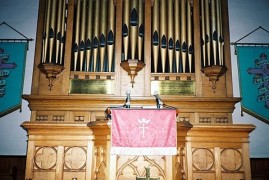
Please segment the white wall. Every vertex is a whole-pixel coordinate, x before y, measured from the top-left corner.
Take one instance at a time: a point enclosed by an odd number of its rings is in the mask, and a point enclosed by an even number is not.
[[[230,28],[231,42],[234,42],[258,27],[261,26],[268,30],[269,30],[269,0],[229,0]],[[10,114],[0,118],[0,155],[25,155],[26,153],[27,140],[26,133],[20,126],[21,123],[30,119],[30,111],[28,107],[28,103],[23,99],[22,110],[21,114],[18,110]],[[0,0],[0,23],[4,21],[22,33],[29,38],[35,39],[38,5],[38,0],[7,0],[9,1]],[[269,157],[269,141],[267,136],[269,135],[269,125],[266,124],[244,113],[244,117],[241,117],[241,112],[240,103],[236,103],[236,108],[233,114],[234,123],[253,124],[258,127],[250,134],[250,149],[251,157]],[[30,94],[32,75],[35,43],[33,40],[30,44],[27,54],[25,78],[24,89],[23,94]],[[233,72],[234,94],[235,98],[240,96],[239,91],[237,67],[236,57],[233,53],[233,47],[231,47]],[[254,35],[241,42],[269,42],[269,34],[259,30]],[[13,35],[4,33],[8,29],[0,27],[0,38],[20,38],[22,37],[16,35],[15,37]]]
[[[27,139],[27,135],[25,130],[20,127],[22,122],[30,120],[30,111],[28,107],[28,102],[24,100],[22,102],[22,112],[18,110],[5,116],[0,119],[0,155],[26,155]],[[0,23],[5,22],[26,36],[26,37],[35,39],[36,26],[37,22],[38,0],[0,0]],[[29,49],[27,53],[26,65],[24,83],[23,94],[30,94],[32,78],[33,64],[34,56],[35,40],[29,43]],[[0,28],[0,39],[9,38],[18,38],[22,39],[23,37],[19,35],[14,31],[9,28],[5,25],[1,25]]]
[[[260,26],[269,31],[269,0],[229,0],[230,30],[230,36],[231,42],[235,42],[251,32]],[[241,117],[241,110],[240,103],[236,103],[236,108],[233,114],[234,123],[247,124],[252,124],[256,126],[256,128],[250,135],[250,151],[251,157],[269,157],[269,125],[247,114],[248,113],[243,113],[243,117]],[[269,33],[263,30],[259,29],[250,35],[240,41],[240,42],[245,43],[269,43]],[[231,46],[231,56],[233,71],[233,88],[235,97],[240,97],[240,93],[238,79],[237,57],[234,53],[234,48],[235,47]]]

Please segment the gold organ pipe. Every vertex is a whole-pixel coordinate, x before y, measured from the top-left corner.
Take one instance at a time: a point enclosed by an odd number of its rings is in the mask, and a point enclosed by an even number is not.
[[[107,38],[106,34],[107,28],[107,0],[102,0],[101,3],[102,1],[101,12],[101,21],[100,34],[105,37],[104,42],[100,42],[103,43],[100,47],[100,69],[101,73],[103,71],[104,61],[105,56],[106,46],[105,44]],[[101,38],[100,39],[101,41]]]
[[[204,4],[204,0],[201,0],[201,24],[202,28],[201,26],[202,36],[203,44],[202,44],[203,60],[203,66],[206,66],[206,40],[205,36],[206,38],[205,31],[205,15]]]
[[[62,16],[62,12],[63,0],[59,0],[58,7],[57,22],[56,35],[57,38],[58,37],[58,34],[61,34]],[[58,39],[56,39],[56,63],[58,63],[58,58],[60,50],[61,39],[56,38]]]
[[[60,43],[61,41],[60,46],[60,55],[59,60],[60,58],[60,64],[62,64],[63,57],[64,43],[63,41],[62,43],[62,39],[64,35],[65,31],[65,25],[66,9],[66,0],[63,0],[62,11],[61,10],[62,14],[61,27],[60,33],[61,31],[61,38]]]
[[[99,40],[98,41],[99,34],[99,25],[100,9],[100,0],[96,0],[95,2],[95,6],[94,23],[93,40],[93,41],[97,40],[98,42],[93,42],[98,44],[94,44],[94,46],[97,46],[93,48],[93,69],[94,73],[96,71],[96,67],[98,55]]]
[[[138,29],[142,24],[143,26],[144,21],[143,4],[143,0],[139,0],[138,11]],[[142,60],[142,55],[143,41],[143,37],[138,36],[138,60]]]
[[[182,61],[183,73],[185,73],[186,65],[187,53],[187,49],[186,50],[186,51],[185,53],[183,48],[185,48],[188,48],[186,47],[184,47],[184,43],[185,45],[186,46],[187,42],[186,41],[186,25],[187,27],[186,20],[186,5],[185,0],[181,0],[181,45],[182,57]]]
[[[188,43],[187,43],[189,48],[187,49],[190,50],[190,48],[194,48],[192,46],[192,28],[191,13],[191,5],[189,1],[186,2],[188,2],[187,11],[188,11],[187,14],[187,21],[188,37]],[[189,71],[191,74],[192,66],[192,55],[188,50],[188,57],[189,67]]]
[[[174,72],[172,71],[173,66],[174,50],[174,36],[173,25],[174,27],[173,20],[173,0],[169,0],[168,3],[168,39],[167,37],[168,43],[167,42],[168,46],[168,51],[169,65],[169,71],[170,73]],[[173,44],[173,47],[169,47],[171,45],[170,43],[170,39]]]
[[[166,0],[161,0],[160,7],[160,36],[161,50],[161,54],[162,70],[163,74],[165,71],[166,60],[167,50],[167,34],[166,25],[167,17],[166,4]],[[164,40],[165,37],[165,42]]]
[[[91,41],[89,45],[90,46],[91,46],[93,38],[92,40],[92,33],[93,17],[93,2],[92,0],[88,0],[88,4],[87,17],[87,25],[86,40]],[[86,71],[89,71],[90,63],[92,48],[93,47],[89,47],[86,51]]]
[[[124,60],[127,60],[128,59],[128,55],[129,41],[129,23],[130,19],[129,21],[130,7],[130,0],[124,0],[123,15],[123,25],[124,23],[127,27],[127,36],[123,37],[123,42],[124,56]]]
[[[83,69],[84,51],[85,52],[84,50],[85,46],[85,36],[86,20],[86,13],[87,1],[85,0],[81,0],[83,1],[82,4],[82,14],[81,21],[80,36],[80,45],[84,45],[84,47],[83,47],[79,50],[80,64],[80,71],[84,70]]]
[[[221,4],[219,0],[216,1],[217,5],[217,22],[218,20],[217,24],[218,40],[219,44],[218,42],[218,47],[219,61],[220,65],[223,65],[223,44],[222,39],[223,39],[222,35],[223,37],[222,28],[222,21],[221,8]]]
[[[160,27],[159,20],[159,0],[155,0],[154,2],[153,11],[153,25],[152,30],[153,28],[152,37],[154,36],[154,32],[157,32],[159,35],[159,25]],[[153,45],[153,53],[154,67],[154,71],[156,74],[158,66],[158,62],[159,48],[160,40],[157,36],[158,40],[158,43],[155,45]]]
[[[176,43],[176,41],[180,42],[180,30],[179,32],[180,26],[180,11],[179,9],[180,5],[179,0],[175,0],[174,3],[174,17],[175,15],[174,22],[174,28],[175,28],[174,32],[176,33],[174,35],[175,39],[174,37],[175,42],[173,43]],[[175,50],[175,54],[176,66],[176,71],[178,74],[179,70],[179,66],[180,56],[180,51],[178,50]],[[176,47],[174,48],[176,49]]]
[[[50,28],[52,29],[53,33],[52,35],[54,36],[50,38],[50,42],[49,55],[49,60],[50,64],[52,61],[52,57],[54,44],[56,29],[55,30],[56,21],[55,23],[56,17],[56,11],[57,1],[55,1],[57,0],[53,1],[52,5],[51,20],[50,24],[51,26]]]
[[[216,63],[217,57],[216,52],[217,54],[217,40],[213,37],[216,32],[217,34],[216,29],[216,9],[215,0],[211,0],[211,29],[212,37],[213,49],[214,65],[218,64]]]
[[[48,43],[49,35],[49,27],[50,23],[51,7],[51,0],[47,0],[46,9],[45,26],[44,30],[45,32],[44,31],[45,35],[45,39],[42,41],[44,41],[43,44],[44,42],[43,49],[43,56],[42,63],[46,62],[47,54]]]
[[[81,4],[81,0],[78,0],[77,2],[77,6],[76,21],[75,37],[75,43],[77,46],[77,50],[74,51],[74,71],[76,71],[77,63],[78,56],[79,46],[79,36],[80,20],[80,12]]]
[[[109,13],[108,18],[109,16],[108,23],[108,32],[110,31],[112,32],[114,37],[113,36],[113,40],[115,36],[115,8],[114,3],[113,1],[115,0],[109,0]],[[111,72],[112,70],[112,64],[113,56],[114,44],[115,40],[112,44],[108,44],[107,46],[108,62],[108,71]]]
[[[135,25],[130,24],[130,44],[131,48],[130,46],[131,50],[131,59],[135,59],[136,48],[137,42],[138,31],[138,27],[139,26]],[[131,11],[136,10],[137,12],[138,2],[137,0],[132,0],[131,7]]]
[[[212,65],[211,64],[210,62],[211,56],[210,52],[211,48],[211,40],[210,25],[209,10],[209,0],[205,0],[205,17],[206,21],[205,19],[206,25],[206,32],[207,40],[206,44],[207,56],[208,66]]]

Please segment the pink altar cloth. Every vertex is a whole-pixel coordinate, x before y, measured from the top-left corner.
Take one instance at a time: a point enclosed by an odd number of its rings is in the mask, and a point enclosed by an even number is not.
[[[111,136],[111,149],[110,153],[120,155],[176,155],[177,151],[176,149],[177,145],[177,137],[176,114],[176,110],[156,109],[113,109],[111,112],[112,117]]]

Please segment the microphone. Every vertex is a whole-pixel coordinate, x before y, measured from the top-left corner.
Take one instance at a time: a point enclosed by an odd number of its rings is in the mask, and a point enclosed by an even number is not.
[[[132,91],[128,90],[126,92],[127,97],[126,98],[126,102],[124,106],[124,107],[129,108],[130,108],[131,103],[130,102],[130,98],[131,100],[130,96],[131,92]]]
[[[158,109],[163,108],[163,104],[164,104],[161,99],[158,93],[158,91],[155,91],[153,96],[156,98],[156,105]]]

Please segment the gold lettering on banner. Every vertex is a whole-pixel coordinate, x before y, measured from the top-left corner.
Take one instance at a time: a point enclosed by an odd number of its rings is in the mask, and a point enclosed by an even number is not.
[[[79,79],[71,79],[70,86],[70,94],[113,94],[114,92],[114,80],[97,80]]]
[[[195,94],[195,81],[151,81],[151,92],[153,95],[155,91],[158,91],[159,94],[164,95],[175,95],[190,96],[194,96]]]

